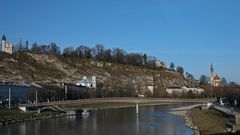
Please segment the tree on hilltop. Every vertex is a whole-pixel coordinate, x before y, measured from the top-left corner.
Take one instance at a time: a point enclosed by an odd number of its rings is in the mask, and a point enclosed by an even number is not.
[[[143,63],[146,68],[147,64],[147,56],[145,52],[143,56],[143,62],[145,63]]]
[[[222,77],[220,83],[222,86],[227,86],[228,84],[226,79],[224,78],[226,77]]]
[[[175,66],[173,62],[171,62],[170,67],[171,70],[175,70]]]
[[[176,71],[182,75],[183,75],[184,72],[184,68],[180,66],[179,65],[176,69]]]
[[[199,84],[202,85],[207,85],[208,84],[208,80],[206,75],[201,75],[199,80]]]
[[[186,78],[189,79],[194,80],[195,79],[193,75],[191,73],[187,72],[186,73]]]

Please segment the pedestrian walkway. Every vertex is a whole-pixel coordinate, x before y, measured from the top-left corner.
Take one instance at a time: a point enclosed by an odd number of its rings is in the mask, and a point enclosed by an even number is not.
[[[235,115],[236,113],[240,113],[240,109],[238,108],[233,108],[221,106],[215,104],[214,107],[215,109],[224,113],[228,115]]]
[[[171,111],[180,111],[189,110],[193,108],[201,106],[203,104],[193,104],[195,105],[190,105],[176,108],[171,109]]]

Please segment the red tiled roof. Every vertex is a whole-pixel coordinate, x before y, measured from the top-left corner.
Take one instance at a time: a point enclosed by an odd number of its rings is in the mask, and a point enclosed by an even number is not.
[[[214,78],[214,80],[220,80],[220,78],[217,74]]]

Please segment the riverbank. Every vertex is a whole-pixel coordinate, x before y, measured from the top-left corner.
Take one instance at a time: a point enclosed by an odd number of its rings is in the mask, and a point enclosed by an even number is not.
[[[185,124],[186,126],[191,128],[193,130],[193,134],[196,135],[201,135],[199,130],[197,126],[194,124],[192,119],[189,115],[189,110],[184,110],[180,111],[174,111],[168,112],[174,115],[176,115],[183,116],[185,119]]]
[[[29,121],[36,120],[46,119],[49,118],[62,116],[62,114],[58,112],[50,111],[46,111],[42,113],[37,113],[31,112],[27,113],[23,112],[19,109],[18,108],[6,109],[2,109],[1,107],[0,112],[0,126],[2,126],[16,123]]]
[[[203,135],[226,135],[224,134],[233,135],[239,135],[240,133],[229,133],[228,130],[227,123],[231,123],[233,120],[233,118],[229,117],[222,113],[218,111],[213,109],[207,110],[202,110],[199,108],[195,108],[188,111],[187,116],[188,121],[190,121],[196,130],[199,130],[200,134]]]
[[[184,116],[185,117],[187,113],[187,111],[186,110],[182,111],[174,111],[168,112],[174,115]]]

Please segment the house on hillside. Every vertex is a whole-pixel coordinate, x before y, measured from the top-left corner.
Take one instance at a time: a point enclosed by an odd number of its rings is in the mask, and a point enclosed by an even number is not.
[[[167,89],[166,87],[166,92],[170,94],[177,93],[182,93],[182,91],[181,87],[168,87]]]
[[[166,63],[160,60],[158,60],[155,62],[156,68],[158,68],[165,69],[166,67]]]
[[[183,86],[184,87],[170,87],[166,88],[167,93],[171,94],[176,93],[181,93],[186,92],[186,93],[190,91],[191,91],[196,94],[200,94],[200,93],[204,92],[204,89],[200,88],[196,88]]]
[[[83,76],[83,79],[76,84],[78,86],[83,86],[89,88],[96,88],[96,76],[92,76],[91,79],[88,79],[87,76]]]

